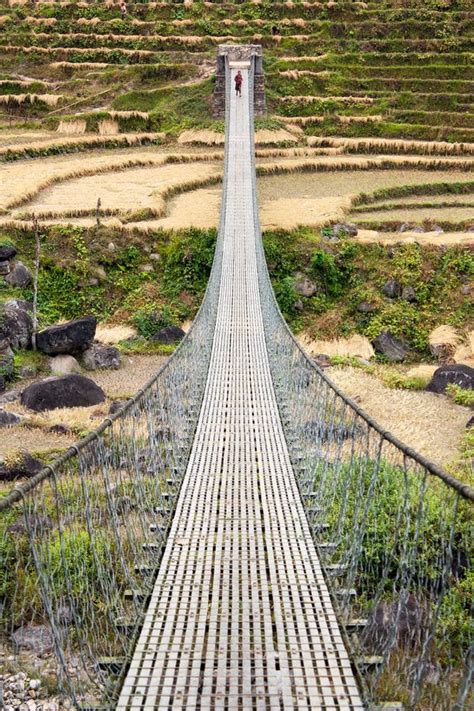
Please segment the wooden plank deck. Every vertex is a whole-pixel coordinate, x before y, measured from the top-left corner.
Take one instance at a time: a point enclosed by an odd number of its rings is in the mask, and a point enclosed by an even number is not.
[[[244,79],[241,98],[230,96],[228,181],[225,199],[224,246],[218,313],[209,372],[195,439],[171,530],[145,620],[117,706],[120,710],[143,709],[267,710],[280,709],[364,709],[297,488],[281,423],[267,356],[258,284],[253,207],[248,68],[242,68]]]

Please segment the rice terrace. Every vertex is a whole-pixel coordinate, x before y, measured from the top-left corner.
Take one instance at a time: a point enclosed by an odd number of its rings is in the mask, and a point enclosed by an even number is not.
[[[474,121],[473,5],[469,0],[161,0],[0,0],[0,710],[9,711],[352,711],[471,711],[474,707]]]

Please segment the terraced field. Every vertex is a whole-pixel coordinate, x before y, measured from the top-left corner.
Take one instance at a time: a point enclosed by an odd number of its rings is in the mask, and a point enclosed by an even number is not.
[[[474,128],[472,105],[474,82],[471,46],[472,18],[467,0],[356,2],[205,2],[201,1],[130,3],[123,18],[118,3],[67,2],[12,0],[0,4],[0,171],[2,178],[1,206],[3,224],[28,220],[35,211],[44,221],[92,223],[98,198],[102,198],[103,218],[140,229],[216,224],[223,124],[213,117],[212,96],[216,45],[225,42],[255,42],[263,44],[268,117],[260,120],[258,140],[264,226],[295,227],[294,203],[300,200],[299,221],[316,226],[349,215],[351,220],[374,232],[396,232],[402,224],[429,230],[432,225],[465,238],[473,221],[471,181]],[[410,199],[381,199],[375,202],[372,193],[388,187],[408,190]],[[321,195],[318,173],[333,171],[326,183],[335,193]],[[133,182],[134,189],[122,200],[127,180]],[[371,171],[363,180],[354,178],[353,171]],[[25,158],[39,157],[24,171]],[[386,169],[397,168],[387,184]],[[62,154],[81,153],[65,160]],[[460,192],[462,201],[451,199]]]

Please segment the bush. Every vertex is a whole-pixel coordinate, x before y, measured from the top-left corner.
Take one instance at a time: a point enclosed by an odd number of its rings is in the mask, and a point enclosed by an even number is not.
[[[474,390],[467,390],[462,388],[458,385],[454,383],[450,383],[446,389],[446,393],[456,404],[467,407],[474,408]]]
[[[132,319],[132,323],[136,327],[139,334],[146,338],[150,338],[163,328],[168,326],[175,325],[175,320],[171,310],[168,306],[159,311],[154,306],[150,306],[138,310]]]

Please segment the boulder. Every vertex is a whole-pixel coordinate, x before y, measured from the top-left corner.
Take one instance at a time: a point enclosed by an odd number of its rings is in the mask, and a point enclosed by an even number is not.
[[[81,373],[81,368],[77,360],[72,355],[58,355],[51,359],[49,364],[52,375],[61,376],[69,375],[73,373]]]
[[[62,425],[59,421],[57,425],[53,425],[49,428],[48,432],[52,432],[54,434],[71,434],[71,430],[70,429],[67,425]]]
[[[315,295],[317,291],[317,287],[315,283],[310,280],[307,276],[301,273],[297,273],[295,276],[295,280],[294,287],[296,293],[301,296],[307,297],[311,297]]]
[[[125,406],[128,401],[129,400],[116,400],[111,403],[109,410],[109,414],[114,414],[120,410],[121,408]]]
[[[16,256],[17,252],[16,248],[10,245],[0,245],[0,262],[3,261],[8,261],[12,259]]]
[[[1,276],[5,277],[9,275],[11,267],[10,266],[10,262],[6,260],[2,260],[1,262],[0,260],[0,276]]]
[[[463,364],[455,364],[443,366],[437,369],[426,388],[427,391],[437,393],[444,393],[448,384],[455,384],[464,389],[469,390],[474,390],[474,368]]]
[[[54,652],[54,640],[49,624],[39,625],[28,624],[17,629],[12,635],[12,640],[14,645],[18,650],[22,650],[30,652],[36,656],[40,656]]]
[[[391,278],[382,286],[382,293],[389,298],[397,298],[401,296],[402,292],[402,286],[395,278]]]
[[[358,233],[358,229],[356,225],[352,223],[338,223],[332,226],[333,235],[338,238],[351,237],[355,237]]]
[[[30,379],[36,377],[37,373],[37,369],[35,365],[27,365],[29,364],[21,366],[20,371],[20,377],[23,379]]]
[[[21,398],[22,405],[34,411],[39,412],[61,408],[87,407],[101,403],[105,400],[105,392],[90,379],[78,374],[71,374],[63,377],[53,378],[48,378],[32,384],[23,391]]]
[[[428,338],[430,351],[435,358],[437,358],[438,362],[444,364],[454,363],[454,355],[460,340],[459,336],[455,329],[449,325],[441,325],[435,329],[430,333]]]
[[[119,369],[121,364],[121,355],[117,348],[100,344],[93,344],[90,348],[83,352],[82,361],[85,368],[89,370],[106,369]]]
[[[66,323],[48,328],[36,334],[36,342],[38,350],[48,355],[69,354],[73,354],[81,353],[89,348],[93,341],[95,336],[96,326],[96,319],[93,317],[86,317],[74,320]]]
[[[71,431],[69,427],[63,424],[59,423],[54,425],[49,428],[49,432],[60,435],[67,435],[71,433]]]
[[[383,332],[372,341],[372,344],[376,352],[382,354],[391,362],[400,362],[404,360],[408,354],[408,350],[401,341],[397,340],[389,331]]]
[[[154,334],[150,340],[163,344],[172,344],[182,340],[186,334],[180,327],[174,326],[168,326],[161,329],[155,334]]]
[[[10,273],[5,278],[5,280],[9,285],[14,287],[23,288],[27,286],[32,283],[32,275],[29,269],[20,261],[17,261]]]
[[[31,338],[33,329],[33,325],[31,317],[27,309],[24,305],[26,302],[18,300],[10,300],[0,307],[0,337],[8,339],[12,348],[16,350],[25,349],[31,345]]]
[[[376,307],[372,304],[370,302],[364,301],[360,303],[359,303],[357,307],[357,311],[361,313],[371,313],[375,311]]]
[[[402,290],[401,297],[403,299],[409,302],[409,303],[413,303],[417,301],[416,291],[415,290],[413,286],[404,286]]]
[[[331,366],[331,357],[326,354],[321,353],[314,356],[313,359],[316,365],[323,369]]]
[[[14,371],[14,355],[9,342],[6,338],[0,338],[0,375],[6,380],[12,378]]]
[[[19,478],[30,478],[43,469],[43,463],[39,460],[33,457],[28,453],[24,453],[19,460],[7,465],[5,464],[0,464],[0,481],[13,481]]]
[[[0,409],[0,427],[11,426],[19,423],[21,420],[20,416],[10,412]]]

